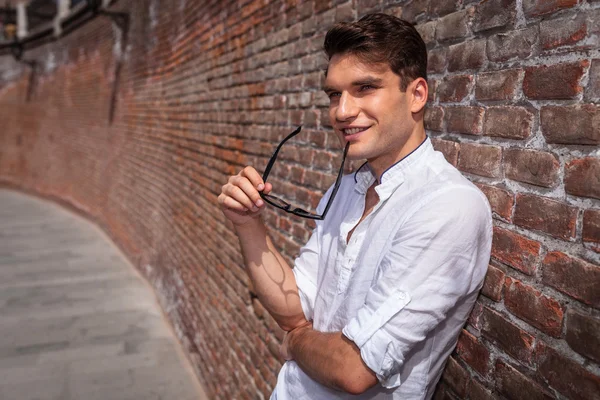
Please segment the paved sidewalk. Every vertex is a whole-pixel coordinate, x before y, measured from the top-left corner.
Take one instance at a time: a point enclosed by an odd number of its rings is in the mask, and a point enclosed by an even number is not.
[[[160,399],[171,400],[206,399],[168,324],[164,319],[150,287],[96,226],[52,203],[11,191],[0,189],[0,400],[145,400]]]

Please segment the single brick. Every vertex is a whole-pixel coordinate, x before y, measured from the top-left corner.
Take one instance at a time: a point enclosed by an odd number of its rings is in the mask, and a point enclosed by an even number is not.
[[[507,277],[505,283],[506,287],[505,291],[504,304],[511,313],[524,320],[533,326],[550,335],[556,337],[560,337],[561,333],[564,310],[560,303],[553,298],[543,295],[540,291],[517,280]]]
[[[564,180],[565,184],[565,190],[567,193],[572,195],[600,199],[600,159],[593,157],[587,157],[585,158],[573,160],[565,165],[565,176]]]
[[[487,55],[490,61],[501,62],[509,60],[515,57],[522,59],[532,56],[538,33],[536,26],[525,29],[496,34],[487,39]]]
[[[430,50],[428,53],[428,58],[427,73],[441,73],[445,71],[447,64],[447,47],[440,47]]]
[[[591,100],[600,100],[600,59],[596,59],[592,61],[589,73],[589,80],[587,88],[585,94],[585,98]],[[600,18],[600,12],[599,15]]]
[[[596,106],[592,104],[584,104],[580,105],[566,107],[556,106],[546,106],[541,108],[540,115],[540,121],[542,132],[548,143],[561,144],[574,144],[589,145],[600,144],[600,106]]]
[[[440,83],[437,91],[439,102],[459,102],[465,99],[469,94],[473,86],[473,75],[455,75],[453,76],[446,76]]]
[[[332,6],[332,1],[330,0],[314,0],[314,10],[316,14],[318,14],[331,8]]]
[[[474,32],[478,32],[494,28],[504,27],[509,24],[513,24],[516,16],[516,0],[487,0],[489,1],[480,2],[476,7],[475,13],[472,24],[472,28]]]
[[[453,393],[452,391],[443,379],[442,380],[441,378],[436,387],[434,395],[432,399],[435,400],[452,400],[456,398],[456,395],[452,394]]]
[[[478,40],[472,40],[450,46],[448,54],[448,71],[452,72],[473,69],[478,69],[482,67],[486,60],[486,39],[480,39]]]
[[[561,202],[538,196],[529,194],[517,194],[516,201],[514,220],[515,225],[530,229],[537,230],[558,238],[568,240],[575,237],[575,232],[578,209]]]
[[[523,10],[526,16],[529,17],[537,16],[554,12],[561,9],[569,8],[577,4],[578,0],[523,0]]]
[[[600,362],[600,335],[597,334],[600,332],[600,319],[589,315],[580,314],[571,308],[567,313],[566,318],[567,324],[566,341],[573,350],[584,356],[597,362]]]
[[[519,80],[523,70],[514,69],[512,70],[504,70],[478,74],[476,82],[475,96],[477,100],[512,100],[516,95],[519,88]]]
[[[429,2],[428,13],[433,15],[442,16],[450,13],[456,10],[457,4],[456,0],[437,0]]]
[[[484,145],[469,143],[462,143],[460,155],[458,164],[458,168],[462,171],[474,174],[488,177],[497,178],[502,176],[502,148],[498,146]]]
[[[402,7],[402,13],[401,17],[409,22],[414,24],[417,20],[420,15],[426,13],[429,5],[429,1],[412,0]]]
[[[478,331],[482,330],[481,329],[481,318],[483,311],[484,308],[480,301],[476,301],[472,311],[471,312],[468,317],[467,324],[472,327]]]
[[[443,130],[443,126],[444,110],[442,107],[433,107],[429,106],[425,108],[424,123],[426,129],[439,132]]]
[[[566,63],[547,66],[539,66],[529,67],[525,69],[525,76],[523,82],[523,90],[525,95],[531,99],[573,99],[583,90],[580,81],[586,69],[589,65],[589,61],[584,60],[576,63]]]
[[[468,9],[450,14],[437,20],[438,21],[435,33],[435,38],[439,41],[462,38],[468,35],[469,32],[468,27],[468,21],[473,11],[472,9]]]
[[[547,254],[543,262],[543,282],[572,297],[596,308],[600,308],[600,267],[577,258],[571,257],[561,252],[556,251]]]
[[[305,20],[309,18],[309,17],[313,15],[313,8],[312,3],[299,3],[297,7],[298,8],[300,20]]]
[[[588,34],[591,35],[597,35],[600,31],[600,9],[596,9],[594,10],[589,10],[585,13],[588,17]]]
[[[557,157],[550,153],[539,151],[518,148],[504,149],[504,155],[505,175],[509,178],[518,181],[545,187],[553,187],[557,183],[560,164]]]
[[[448,132],[455,132],[467,134],[478,135],[482,134],[482,123],[484,115],[484,107],[459,106],[445,108],[445,114],[446,124]]]
[[[565,396],[570,399],[597,399],[600,392],[600,377],[589,372],[578,363],[559,353],[555,349],[551,348],[543,343],[539,343],[539,348],[537,360],[538,368],[538,372],[549,384],[553,388]]]
[[[585,15],[584,13],[580,13],[574,18],[571,17],[551,20],[545,20],[540,23],[540,42],[543,49],[547,50],[562,46],[574,44],[582,40],[586,37],[587,29]]]
[[[498,360],[495,365],[496,369],[496,387],[499,392],[511,399],[544,400],[552,400],[555,398],[538,384],[534,381],[521,373],[516,369],[507,364],[501,360]]]
[[[440,139],[432,139],[432,143],[435,149],[436,150],[441,152],[449,163],[455,166],[457,165],[460,146],[460,144],[452,141]]]
[[[335,18],[335,22],[350,22],[354,20],[354,9],[352,4],[350,3],[347,3],[339,5],[336,7]]]
[[[456,354],[476,371],[483,376],[487,375],[489,371],[490,353],[488,349],[474,336],[466,330],[463,329],[459,337],[456,349]]]
[[[497,302],[501,300],[504,286],[505,282],[505,275],[503,271],[491,265],[489,265],[481,292],[485,296]]]
[[[518,270],[528,275],[532,275],[535,273],[538,259],[541,247],[540,243],[508,230],[498,227],[494,227],[494,236],[491,254],[493,258]]]
[[[469,400],[498,400],[498,398],[489,390],[483,385],[476,380],[474,378],[470,383],[467,393]]]
[[[430,21],[426,23],[417,25],[415,27],[426,44],[430,44],[435,42],[435,33],[437,24],[437,20],[433,20],[435,21]]]
[[[466,393],[468,382],[469,384],[470,376],[466,371],[453,357],[449,357],[443,372],[442,378],[448,385],[452,390],[462,398],[464,398]]]
[[[482,331],[483,335],[497,342],[505,351],[517,359],[526,363],[530,363],[532,358],[534,337],[521,329],[512,323],[504,316],[486,307],[485,306],[482,315]]]
[[[491,207],[492,211],[500,217],[508,221],[512,221],[512,212],[514,204],[514,194],[506,190],[493,186],[477,183],[476,184],[479,188],[487,197]]]
[[[596,245],[595,251],[600,252],[600,209],[589,209],[584,212],[583,219],[583,226],[582,237],[584,242],[592,243]]]
[[[380,1],[378,0],[357,0],[356,5],[357,9],[362,11],[361,12],[365,14],[368,13],[375,12],[380,5]],[[326,24],[325,24],[324,26],[330,26]]]
[[[483,130],[485,136],[502,137],[512,139],[527,139],[531,134],[533,125],[534,117],[531,111],[526,108],[510,106],[500,106],[496,107],[487,107]]]

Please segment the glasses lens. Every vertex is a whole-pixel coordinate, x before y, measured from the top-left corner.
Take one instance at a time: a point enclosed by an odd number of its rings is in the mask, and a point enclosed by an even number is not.
[[[275,196],[269,195],[264,195],[263,193],[262,197],[273,205],[286,209],[288,209],[292,206],[289,203]]]
[[[297,215],[305,217],[314,217],[318,215],[313,213],[312,213],[301,208],[294,208],[292,212]]]
[[[307,218],[320,219],[318,215],[314,213],[305,210],[299,207],[295,207],[295,206],[275,196],[261,194],[262,198],[272,205],[282,209],[299,216]]]

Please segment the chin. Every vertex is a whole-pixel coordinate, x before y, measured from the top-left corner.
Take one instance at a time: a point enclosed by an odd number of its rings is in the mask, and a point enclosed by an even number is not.
[[[369,158],[368,152],[365,151],[360,149],[353,149],[351,145],[348,151],[347,158],[348,159],[353,161],[360,160],[364,160]]]

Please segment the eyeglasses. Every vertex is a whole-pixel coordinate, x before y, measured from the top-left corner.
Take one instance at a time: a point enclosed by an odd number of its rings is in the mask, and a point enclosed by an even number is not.
[[[261,192],[260,195],[266,202],[286,212],[305,218],[317,220],[323,220],[332,204],[341,182],[341,181],[345,159],[348,151],[349,143],[347,143],[345,147],[341,164],[332,192],[322,214],[319,215],[295,206],[275,196]],[[302,127],[300,126],[280,142],[268,163],[263,175],[263,182],[266,183],[267,179],[282,146],[290,139],[300,133]]]

